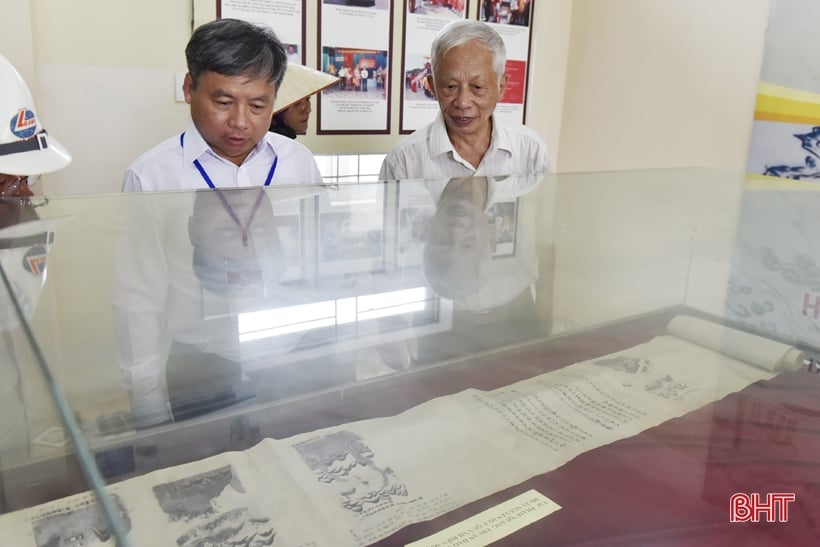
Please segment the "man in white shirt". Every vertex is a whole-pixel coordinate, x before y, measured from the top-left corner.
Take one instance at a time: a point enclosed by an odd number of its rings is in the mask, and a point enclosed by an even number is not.
[[[369,73],[366,67],[362,66],[361,69],[360,75],[361,81],[361,89],[366,92],[368,88],[368,83],[367,81],[369,77]]]
[[[126,171],[122,187],[125,192],[259,186],[289,184],[322,183],[321,175],[310,150],[294,140],[269,132],[276,96],[287,66],[286,51],[271,29],[243,21],[231,19],[221,19],[200,26],[193,34],[186,48],[188,70],[183,86],[186,102],[190,105],[191,119],[185,131],[166,140],[140,156]]]
[[[301,333],[241,339],[249,317],[256,312],[312,302],[316,289],[306,284],[284,284],[280,282],[292,259],[285,250],[301,245],[298,241],[284,239],[283,218],[274,213],[275,202],[290,210],[301,210],[301,200],[313,199],[324,188],[304,186],[266,190],[258,187],[144,196],[127,207],[122,219],[122,239],[118,241],[113,303],[120,367],[135,426],[140,429],[172,420],[179,421],[231,406],[253,395],[253,386],[242,375],[259,363],[272,366],[276,356],[288,353],[301,337]]]
[[[436,204],[436,210],[429,224],[429,232],[424,244],[422,266],[425,280],[438,295],[454,301],[459,308],[483,311],[503,304],[534,283],[538,276],[537,256],[531,234],[523,238],[523,232],[534,232],[534,226],[524,226],[522,217],[518,219],[522,225],[517,227],[522,233],[512,257],[505,260],[492,260],[492,247],[496,245],[497,219],[492,218],[491,211],[495,203],[507,203],[517,209],[519,196],[524,196],[538,187],[544,177],[534,175],[507,177],[475,177],[419,181],[431,194]],[[552,214],[545,207],[541,215]],[[545,200],[544,205],[550,204],[552,200]]]
[[[453,358],[464,352],[474,352],[540,338],[551,332],[553,321],[554,238],[552,233],[555,185],[554,178],[537,175],[526,176],[453,178],[449,180],[405,181],[402,186],[419,184],[429,191],[435,203],[435,212],[430,220],[422,251],[422,270],[425,282],[437,295],[453,302],[452,325],[449,330],[435,334],[419,346],[413,362],[430,363]],[[506,211],[511,222],[509,234],[502,229]]]
[[[440,111],[435,121],[421,128],[397,145],[387,154],[380,171],[380,179],[409,179],[542,174],[550,170],[546,144],[536,132],[522,125],[504,125],[492,114],[506,89],[508,77],[505,73],[506,53],[503,41],[496,31],[480,21],[458,20],[447,24],[432,42],[431,57],[434,88]]]

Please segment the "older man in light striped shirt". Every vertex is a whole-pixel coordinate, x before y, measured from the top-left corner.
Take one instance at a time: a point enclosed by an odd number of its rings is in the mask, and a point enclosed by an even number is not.
[[[503,40],[491,27],[479,21],[459,20],[446,25],[433,41],[431,55],[434,85],[440,113],[432,123],[418,130],[392,149],[385,158],[380,171],[380,179],[409,179],[538,174],[548,172],[550,168],[546,144],[536,132],[522,125],[504,125],[492,114],[506,89],[508,77],[505,71],[506,53]]]

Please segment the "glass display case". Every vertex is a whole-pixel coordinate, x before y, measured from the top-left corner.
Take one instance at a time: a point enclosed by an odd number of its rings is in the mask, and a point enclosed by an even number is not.
[[[2,204],[9,219],[0,227],[4,348],[0,408],[0,545],[279,545],[284,546],[455,545],[811,545],[820,541],[820,389],[820,270],[815,259],[820,243],[820,191],[806,183],[747,179],[738,174],[702,169],[623,172],[61,197],[33,204]]]

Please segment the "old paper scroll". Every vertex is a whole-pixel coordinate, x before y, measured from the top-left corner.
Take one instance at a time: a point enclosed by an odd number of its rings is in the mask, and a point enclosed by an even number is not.
[[[547,373],[492,391],[467,390],[451,396],[434,399],[391,417],[371,419],[307,433],[281,440],[266,439],[247,451],[225,453],[192,463],[165,469],[113,485],[109,489],[121,511],[133,545],[209,545],[241,541],[243,545],[305,546],[357,546],[371,544],[410,524],[429,519],[556,468],[584,452],[633,435],[789,369],[799,366],[800,354],[791,347],[690,317],[678,317],[669,324],[668,333],[636,346]],[[83,536],[86,545],[112,545],[110,535],[91,495],[85,493],[0,517],[0,545],[45,546],[58,539]]]

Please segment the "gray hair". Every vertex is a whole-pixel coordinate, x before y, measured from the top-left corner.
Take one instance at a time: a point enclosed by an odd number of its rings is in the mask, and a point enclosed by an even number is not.
[[[275,83],[277,91],[283,79],[287,65],[287,56],[282,44],[271,29],[245,21],[234,19],[220,19],[202,25],[195,30],[188,43],[185,52],[188,70],[191,76],[193,88],[197,86],[199,77],[206,71],[212,71],[225,76],[246,76],[253,79],[263,78],[269,83]]]
[[[493,53],[493,68],[500,80],[505,71],[506,57],[506,49],[502,37],[487,24],[479,21],[465,19],[453,21],[446,25],[434,38],[431,49],[431,65],[434,73],[438,62],[451,48],[461,46],[470,41],[475,41]]]

